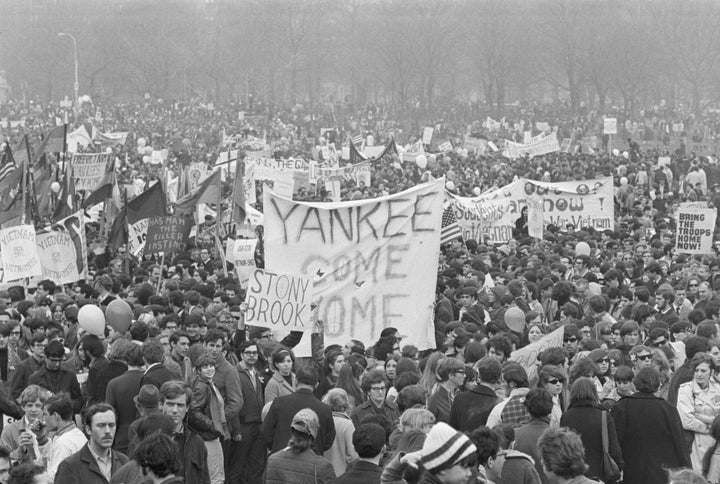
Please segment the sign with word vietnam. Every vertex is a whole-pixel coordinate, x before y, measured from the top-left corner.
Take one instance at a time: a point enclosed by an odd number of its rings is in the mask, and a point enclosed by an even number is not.
[[[87,261],[87,247],[83,212],[79,211],[38,231],[36,235],[36,243],[42,270],[42,278],[51,280],[57,284],[65,284],[75,282],[86,277]]]
[[[311,320],[313,291],[312,278],[305,276],[271,272],[260,269],[256,269],[250,278],[246,294],[245,302],[247,306],[245,317],[246,324],[275,329],[287,329],[293,331],[311,331],[314,325]]]
[[[714,231],[717,213],[715,209],[703,208],[696,208],[690,203],[681,203],[676,213],[677,228],[676,233],[676,249],[678,252],[691,254],[711,254]]]
[[[499,244],[508,242],[512,238],[516,220],[521,216],[522,207],[528,206],[529,198],[540,198],[542,202],[542,215],[544,224],[553,224],[561,230],[566,230],[570,224],[576,229],[591,227],[600,231],[614,228],[613,181],[611,177],[590,180],[550,183],[524,179],[520,179],[504,187],[489,191],[477,197],[471,198],[460,197],[447,193],[453,203],[456,219],[463,232],[463,239]]]
[[[314,203],[289,200],[266,190],[264,196],[266,270],[305,275],[313,279],[316,310],[315,319],[324,322],[325,344],[343,344],[349,339],[373,341],[385,327],[394,327],[405,336],[405,341],[422,349],[434,348],[433,307],[439,251],[445,180],[441,178],[386,197],[346,202]]]
[[[19,225],[12,227],[0,230],[0,247],[3,270],[3,282],[9,282],[35,276],[41,276],[42,272],[39,255],[37,249],[35,228],[31,225]]]
[[[175,216],[167,216],[163,217],[152,217],[148,219],[147,234],[145,249],[145,253],[150,254],[166,253],[166,254],[178,252],[184,249],[185,242],[188,238],[194,222],[191,217]]]

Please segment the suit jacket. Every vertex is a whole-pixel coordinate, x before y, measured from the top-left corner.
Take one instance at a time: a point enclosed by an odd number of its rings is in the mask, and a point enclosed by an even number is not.
[[[272,403],[262,426],[263,437],[267,447],[271,449],[271,453],[278,452],[286,447],[290,437],[292,419],[298,411],[308,408],[314,411],[319,416],[319,431],[313,445],[317,454],[321,455],[332,446],[336,433],[331,409],[315,397],[312,391],[306,388],[300,388],[294,394],[277,397]]]
[[[173,380],[180,380],[180,376],[170,370],[161,363],[154,365],[147,369],[141,380],[141,385],[150,384],[154,385],[159,389],[163,383]]]
[[[19,363],[16,367],[10,385],[11,392],[13,399],[18,400],[23,390],[27,387],[30,376],[36,371],[43,367],[43,361],[37,361],[34,357],[30,356]]]
[[[550,416],[542,418],[534,418],[529,422],[515,429],[515,444],[512,448],[517,451],[522,452],[532,457],[534,461],[536,470],[540,476],[543,483],[548,483],[549,481],[543,470],[538,448],[538,441],[543,432],[550,427]]]
[[[127,454],[129,442],[128,431],[130,424],[137,419],[137,410],[133,398],[139,393],[143,376],[143,370],[130,370],[124,374],[111,380],[108,384],[104,401],[110,404],[115,408],[117,415],[117,429],[113,446],[114,449]]]
[[[107,484],[108,480],[103,476],[95,459],[86,444],[81,450],[62,461],[59,466],[55,477],[54,484]],[[111,474],[113,474],[121,467],[128,462],[127,456],[122,453],[112,450],[112,467]]]
[[[99,371],[98,378],[98,390],[99,394],[105,396],[106,392],[107,386],[111,380],[125,373],[128,369],[127,363],[119,360],[110,360],[106,366]]]
[[[471,432],[481,426],[485,425],[488,417],[495,405],[501,401],[501,400],[491,388],[479,383],[476,388],[470,391],[465,391],[456,395],[451,407],[449,423],[452,427],[462,432]]]
[[[89,368],[87,382],[87,402],[88,406],[94,403],[102,402],[106,392],[100,393],[100,391],[105,389],[100,387],[99,383],[100,383],[99,377],[101,370],[109,364],[109,360],[103,356],[101,356],[92,363]]]
[[[335,484],[379,484],[383,468],[370,462],[364,461],[358,461],[335,481]]]

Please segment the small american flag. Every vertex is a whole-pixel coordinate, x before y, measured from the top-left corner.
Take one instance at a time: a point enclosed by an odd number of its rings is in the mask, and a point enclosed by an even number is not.
[[[358,136],[351,137],[351,141],[354,145],[358,145],[362,144],[363,140],[364,139],[362,135],[356,135]]]
[[[462,236],[462,232],[459,226],[451,205],[444,209],[442,218],[441,229],[441,235],[440,244],[443,245],[452,241]]]

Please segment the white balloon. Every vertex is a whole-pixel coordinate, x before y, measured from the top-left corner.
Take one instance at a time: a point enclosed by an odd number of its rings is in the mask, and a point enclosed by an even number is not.
[[[453,181],[447,181],[445,186],[447,190],[451,191],[455,190],[455,185]]]
[[[622,154],[622,155],[624,159],[628,159],[629,157],[629,153],[626,151],[625,150]]]
[[[147,155],[152,155],[153,152],[153,148],[150,146],[146,146],[144,152]]]
[[[426,156],[421,154],[417,156],[415,160],[416,164],[419,168],[424,169],[428,166],[427,165],[428,160]]]
[[[50,186],[51,191],[56,194],[60,192],[61,188],[61,186],[59,182],[55,181],[53,181]]]
[[[480,188],[478,187],[474,187],[473,190],[473,194],[476,196],[480,196],[481,192]]]
[[[148,162],[149,164],[151,160],[150,156],[146,155],[144,157],[143,155],[142,161],[147,164]]]
[[[107,147],[106,149],[106,153],[112,153],[112,149],[111,147]]]
[[[619,149],[613,149],[612,152],[613,155],[616,156],[620,156],[620,152]]]
[[[622,177],[620,180],[621,187],[622,186],[627,186],[628,182],[628,181],[627,177]]]
[[[146,145],[146,139],[141,137],[137,141],[138,146],[144,148]]]

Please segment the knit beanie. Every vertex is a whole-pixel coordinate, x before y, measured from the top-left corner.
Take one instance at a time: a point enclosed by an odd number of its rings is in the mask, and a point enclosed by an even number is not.
[[[434,425],[427,436],[422,448],[422,455],[421,464],[427,470],[434,473],[451,468],[459,462],[476,452],[476,448],[469,438],[462,433],[457,431],[447,424],[441,422]]]

